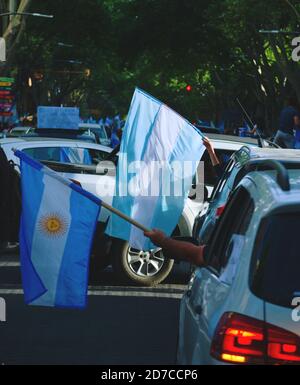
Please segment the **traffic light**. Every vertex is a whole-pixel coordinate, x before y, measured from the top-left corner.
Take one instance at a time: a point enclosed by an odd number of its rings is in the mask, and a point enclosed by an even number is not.
[[[187,85],[186,87],[186,91],[189,92],[191,92],[192,88],[192,86],[191,85]]]

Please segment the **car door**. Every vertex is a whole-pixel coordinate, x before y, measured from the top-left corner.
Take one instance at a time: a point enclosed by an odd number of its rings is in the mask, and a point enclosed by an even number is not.
[[[195,315],[198,333],[193,354],[192,364],[207,364],[211,362],[210,350],[211,340],[217,322],[220,316],[220,312],[229,293],[235,274],[237,266],[238,251],[242,248],[243,239],[253,214],[254,208],[254,204],[248,192],[241,186],[232,196],[212,237],[211,242],[207,247],[206,254],[207,267],[196,270],[193,284],[191,290],[190,303],[189,305]]]

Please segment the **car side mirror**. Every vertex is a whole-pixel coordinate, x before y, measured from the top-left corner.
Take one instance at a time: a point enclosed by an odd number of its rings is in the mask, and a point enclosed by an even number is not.
[[[204,202],[205,202],[209,201],[210,197],[209,196],[209,192],[207,187],[205,184],[204,189]]]
[[[191,190],[188,196],[189,199],[194,200],[196,199],[196,185],[197,184],[193,183],[191,189]]]
[[[195,200],[197,196],[196,191],[196,184],[193,184],[189,195],[188,198],[192,200]],[[204,190],[203,203],[206,202],[210,200],[209,191],[207,187],[207,186],[204,185]]]

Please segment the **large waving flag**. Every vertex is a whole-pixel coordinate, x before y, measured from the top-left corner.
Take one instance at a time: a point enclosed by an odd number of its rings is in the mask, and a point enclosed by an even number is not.
[[[20,234],[20,252],[22,277],[25,300],[27,304],[43,306],[68,307],[82,308],[86,306],[88,279],[89,256],[100,208],[101,201],[90,193],[29,157],[24,152],[16,151],[15,155],[21,159],[22,211]]]
[[[139,89],[136,89],[131,103],[122,138],[117,171],[116,193],[113,200],[113,206],[148,228],[160,228],[170,236],[177,224],[184,207],[185,202],[192,184],[192,179],[205,148],[200,134],[192,124],[161,102]],[[116,215],[112,215],[107,228],[107,234],[117,238],[128,240],[132,247],[143,250],[154,248],[150,241],[144,237],[143,232]]]

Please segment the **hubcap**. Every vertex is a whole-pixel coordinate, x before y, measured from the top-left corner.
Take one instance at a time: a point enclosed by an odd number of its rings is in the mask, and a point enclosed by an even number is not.
[[[161,249],[154,249],[146,252],[129,247],[127,255],[127,261],[129,266],[133,273],[139,276],[144,277],[148,277],[155,276],[161,269],[164,263],[165,259]]]

